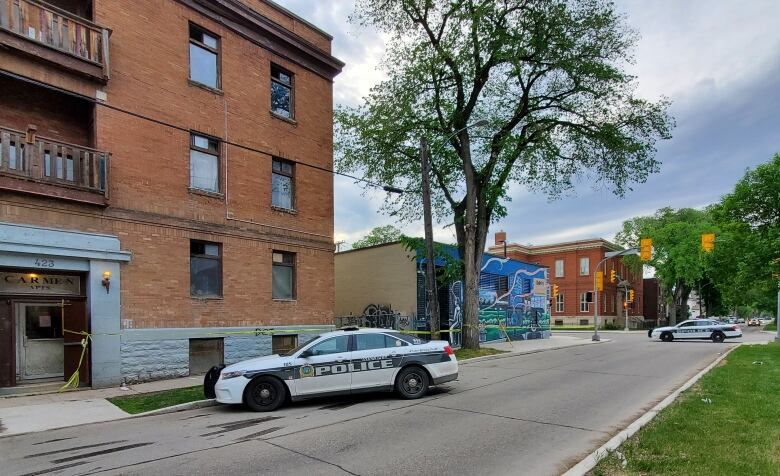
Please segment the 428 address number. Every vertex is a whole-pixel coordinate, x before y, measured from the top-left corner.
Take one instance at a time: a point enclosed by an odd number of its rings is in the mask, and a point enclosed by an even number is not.
[[[34,262],[34,265],[39,268],[51,268],[55,267],[55,263],[54,260],[45,258],[36,258]]]

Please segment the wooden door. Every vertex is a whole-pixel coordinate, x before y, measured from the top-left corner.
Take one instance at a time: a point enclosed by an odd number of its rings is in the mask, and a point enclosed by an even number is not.
[[[86,309],[86,302],[83,300],[66,300],[64,304],[64,324],[66,330],[78,332],[83,331],[88,333],[90,329],[89,320]],[[64,331],[64,377],[66,382],[76,370],[82,354],[82,343],[83,336]],[[79,372],[79,382],[80,386],[90,386],[90,348],[88,346],[84,355]]]
[[[15,362],[16,346],[16,340],[14,332],[14,318],[12,310],[12,305],[10,300],[4,299],[0,303],[0,387],[10,387],[16,385],[16,366]]]

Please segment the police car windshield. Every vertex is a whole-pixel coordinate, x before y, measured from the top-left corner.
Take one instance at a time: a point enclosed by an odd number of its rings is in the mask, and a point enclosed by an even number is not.
[[[320,335],[317,335],[308,340],[289,351],[286,353],[280,355],[282,356],[291,356],[302,349],[303,348],[321,337]]]

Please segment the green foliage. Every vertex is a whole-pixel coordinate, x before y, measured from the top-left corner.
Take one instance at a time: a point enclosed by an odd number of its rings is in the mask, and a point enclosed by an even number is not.
[[[197,386],[167,390],[163,391],[146,393],[109,398],[108,401],[115,405],[124,411],[131,414],[136,414],[176,405],[205,399],[203,392],[203,386]]]
[[[752,313],[764,311],[774,312],[780,267],[780,161],[780,155],[775,155],[772,160],[746,172],[745,176],[736,184],[733,192],[723,197],[721,201],[702,210],[662,208],[654,216],[638,217],[624,222],[623,229],[616,237],[616,241],[625,246],[637,246],[641,238],[648,237],[653,239],[653,258],[648,264],[654,267],[668,297],[675,296],[679,305],[686,300],[690,290],[700,288],[710,314],[727,314],[736,307],[744,307]],[[703,253],[700,248],[700,234],[713,231],[717,236],[713,253]],[[624,260],[639,263],[634,257]]]
[[[392,225],[382,226],[373,228],[363,239],[355,241],[352,245],[353,249],[365,248],[366,247],[389,243],[399,240],[402,234],[399,229]]]
[[[438,266],[436,270],[437,282],[441,284],[446,284],[463,279],[463,261],[454,257],[451,252],[455,246],[434,242],[434,259],[443,262],[443,265]],[[400,241],[403,247],[408,251],[415,253],[412,259],[415,260],[419,257],[424,258],[426,253],[425,248],[425,241],[423,238],[411,237],[401,234]]]

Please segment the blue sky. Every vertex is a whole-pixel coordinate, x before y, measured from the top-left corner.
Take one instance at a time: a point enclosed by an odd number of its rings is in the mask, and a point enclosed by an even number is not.
[[[639,215],[650,214],[660,207],[700,207],[716,201],[731,189],[747,168],[769,160],[780,148],[780,36],[776,22],[780,15],[780,2],[773,0],[753,0],[746,2],[731,0],[617,0],[617,7],[641,36],[635,51],[635,64],[630,71],[638,77],[639,95],[651,99],[667,96],[673,101],[671,112],[677,121],[673,139],[659,143],[657,157],[662,162],[661,171],[620,199],[605,190],[594,190],[585,183],[577,187],[576,193],[553,202],[516,184],[512,186],[508,217],[493,225],[490,231],[506,230],[510,241],[528,244],[538,244],[593,237],[612,239],[624,220]],[[376,32],[363,29],[347,21],[353,7],[353,0],[276,0],[282,5],[328,32],[334,37],[333,54],[347,63],[343,73],[336,78],[334,92],[335,103],[356,104],[382,76],[376,67],[384,52],[384,41]],[[362,189],[350,180],[338,177],[335,181],[335,238],[348,244],[365,235],[374,226],[394,224],[410,235],[422,235],[422,223],[396,223],[393,218],[378,213],[384,194],[375,192],[364,194]],[[438,226],[434,233],[438,240],[454,241],[453,231]]]

